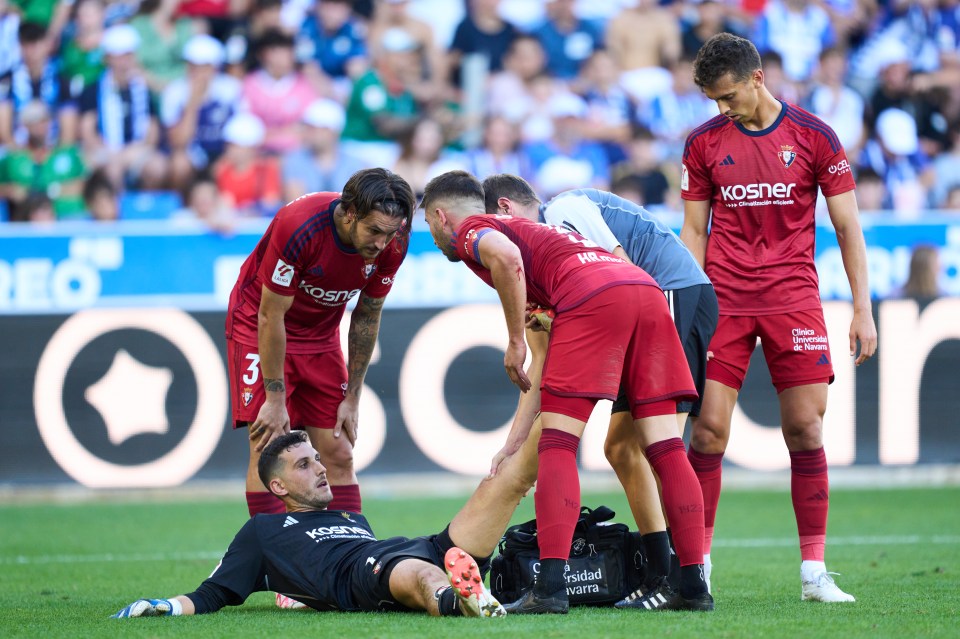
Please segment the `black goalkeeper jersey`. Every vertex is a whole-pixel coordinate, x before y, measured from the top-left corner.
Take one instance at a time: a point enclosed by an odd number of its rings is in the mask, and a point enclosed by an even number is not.
[[[367,520],[360,514],[342,511],[316,511],[275,514],[259,514],[251,518],[238,532],[220,563],[203,585],[227,591],[226,604],[239,605],[252,593],[258,591],[274,591],[290,595],[319,610],[357,610],[361,608],[352,588],[366,563],[374,564],[376,558],[409,542],[405,537],[377,540]]]

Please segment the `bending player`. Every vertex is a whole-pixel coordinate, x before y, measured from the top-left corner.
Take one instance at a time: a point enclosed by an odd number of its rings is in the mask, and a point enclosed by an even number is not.
[[[668,609],[711,610],[714,604],[702,576],[702,499],[681,439],[677,436],[676,401],[697,397],[664,296],[646,272],[607,252],[576,233],[514,217],[485,215],[482,184],[465,171],[451,171],[429,181],[421,204],[436,245],[452,261],[462,261],[499,294],[510,336],[503,363],[510,379],[525,393],[538,393],[543,429],[538,442],[537,487],[535,498],[541,571],[534,586],[506,608],[511,613],[566,613],[569,606],[564,571],[581,505],[576,453],[587,420],[598,398],[615,399],[623,376],[636,434],[652,467],[663,481],[663,498],[681,566],[680,585],[663,606]],[[556,310],[541,382],[535,388],[522,368],[528,350],[524,339],[527,302]],[[508,455],[530,440],[531,419],[516,419],[503,452]]]
[[[544,206],[528,182],[515,175],[497,174],[483,180],[486,213],[506,214],[573,230],[614,254],[640,267],[650,275],[664,291],[698,394],[702,396],[705,380],[707,348],[717,324],[717,301],[715,292],[703,270],[677,236],[665,225],[641,207],[611,193],[592,189],[578,189],[561,193]],[[646,580],[644,586],[617,606],[649,610],[659,608],[666,599],[671,560],[671,549],[656,479],[638,444],[626,394],[622,386],[612,409],[605,445],[605,454],[623,486],[643,541],[647,560]],[[676,409],[679,433],[682,437],[688,413],[695,420],[701,410],[699,400],[677,402]],[[527,333],[530,348],[536,354],[535,344]]]
[[[249,427],[250,452],[245,491],[250,514],[283,512],[283,505],[260,481],[257,469],[260,452],[273,439],[293,428],[305,428],[327,467],[333,496],[332,509],[361,512],[361,496],[353,464],[353,449],[358,433],[360,393],[379,331],[382,307],[406,253],[415,197],[406,181],[389,171],[380,168],[360,170],[349,179],[341,193],[310,193],[282,207],[245,263],[230,298],[226,331],[234,427]],[[356,296],[358,300],[351,317],[348,338],[348,361],[344,364],[339,328],[347,302]]]

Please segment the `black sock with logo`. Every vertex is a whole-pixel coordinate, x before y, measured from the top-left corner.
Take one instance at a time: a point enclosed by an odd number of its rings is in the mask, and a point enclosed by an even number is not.
[[[658,531],[641,536],[647,561],[645,585],[652,585],[656,580],[669,574],[670,562],[670,545],[667,531]]]
[[[536,595],[546,597],[551,596],[560,591],[565,591],[566,586],[565,575],[566,561],[562,559],[543,559],[540,563],[540,573],[537,577],[534,589]]]
[[[708,591],[704,577],[703,564],[694,564],[696,565],[682,566],[680,569],[680,584],[679,588],[680,594],[683,598],[688,599],[694,598]]]

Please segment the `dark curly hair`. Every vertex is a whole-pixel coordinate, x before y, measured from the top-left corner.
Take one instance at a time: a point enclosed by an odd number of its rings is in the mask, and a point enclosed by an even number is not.
[[[754,72],[762,67],[761,58],[755,46],[747,39],[728,33],[720,33],[709,38],[699,50],[693,64],[694,82],[702,89],[711,87],[726,74],[731,74],[736,82],[742,82],[749,78]]]
[[[392,218],[400,218],[404,220],[403,230],[404,234],[409,232],[416,203],[412,188],[402,177],[384,168],[370,168],[358,171],[351,176],[344,187],[341,196],[341,203],[345,211],[354,207],[356,219],[362,220],[373,210],[379,211]]]

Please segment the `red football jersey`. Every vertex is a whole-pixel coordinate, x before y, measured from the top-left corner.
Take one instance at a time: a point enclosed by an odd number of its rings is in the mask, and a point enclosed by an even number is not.
[[[855,189],[854,179],[843,148],[833,130],[820,119],[791,104],[783,103],[779,118],[764,131],[750,131],[720,114],[689,134],[683,156],[681,194],[684,200],[711,201],[711,219],[705,269],[716,290],[721,315],[763,315],[818,308],[820,299],[814,259],[815,237],[815,207],[818,186],[826,197]]]
[[[483,235],[494,230],[502,233],[520,248],[525,274],[528,301],[560,312],[575,307],[600,292],[610,287],[623,284],[637,284],[657,286],[654,280],[643,270],[609,253],[591,241],[566,228],[538,223],[510,216],[477,215],[466,218],[453,235],[453,243],[459,257],[488,285],[493,286],[491,274],[480,259],[478,244]]]
[[[353,249],[342,244],[335,228],[333,214],[339,201],[339,193],[311,193],[289,203],[278,212],[254,250],[244,263],[238,280],[231,294],[227,316],[226,337],[246,345],[257,346],[257,317],[263,286],[282,296],[294,296],[294,300],[285,317],[288,353],[317,353],[340,350],[339,325],[347,302],[362,291],[373,299],[387,296],[408,249],[407,237],[398,234],[372,262],[368,262]]]

